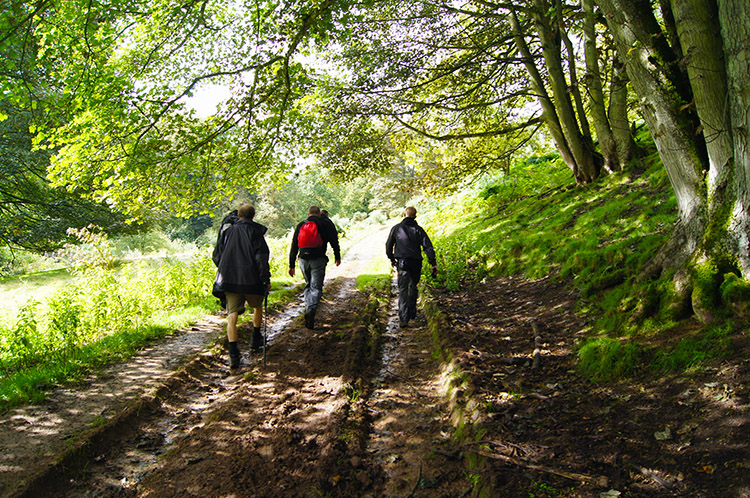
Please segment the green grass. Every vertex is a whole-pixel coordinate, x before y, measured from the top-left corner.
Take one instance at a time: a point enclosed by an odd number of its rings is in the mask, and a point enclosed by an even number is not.
[[[57,385],[72,385],[82,381],[88,373],[115,360],[121,361],[130,357],[151,341],[166,336],[175,330],[171,327],[150,325],[134,330],[103,337],[97,341],[55,356],[42,363],[11,373],[0,381],[0,412],[15,406],[43,401],[47,390]]]
[[[491,196],[472,200],[457,210],[441,210],[439,218],[428,224],[440,251],[440,266],[444,269],[443,282],[449,289],[479,281],[488,276],[524,275],[528,278],[540,278],[554,271],[562,278],[570,277],[586,298],[630,279],[669,235],[675,216],[675,202],[665,191],[652,189],[647,178],[664,173],[657,167],[638,177],[625,174],[613,175],[593,185],[577,187],[568,184],[569,176],[557,177],[559,184],[549,184],[548,170],[535,163],[535,170],[520,168],[516,174],[537,177],[537,182],[548,187],[543,195],[531,195],[513,202],[503,197]],[[562,169],[559,163],[546,167]],[[654,201],[665,196],[663,202]]]
[[[151,341],[179,329],[216,310],[216,304],[210,293],[214,270],[210,260],[203,254],[187,264],[173,259],[154,269],[146,264],[124,266],[116,270],[91,269],[83,272],[47,297],[44,304],[31,300],[21,307],[14,322],[0,326],[0,411],[24,403],[39,401],[51,387],[77,383],[88,373],[110,362],[127,358]]]
[[[654,350],[653,368],[660,372],[671,372],[689,370],[700,367],[709,361],[724,357],[730,352],[730,337],[734,331],[726,324],[709,325],[693,334],[684,335],[675,342]]]
[[[392,276],[392,270],[390,262],[385,256],[384,251],[369,262],[363,269],[361,274],[357,276],[355,285],[358,290],[368,292],[372,294],[388,296],[391,284]]]
[[[18,310],[32,297],[38,301],[42,301],[50,296],[60,288],[75,280],[74,276],[64,268],[27,274],[0,278],[0,324],[14,319]]]
[[[357,276],[356,283],[356,289],[367,292],[374,289],[379,294],[386,294],[391,285],[391,274],[379,273],[381,274],[361,274]]]

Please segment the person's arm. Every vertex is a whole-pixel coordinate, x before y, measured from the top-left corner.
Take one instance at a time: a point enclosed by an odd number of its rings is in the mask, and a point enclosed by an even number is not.
[[[425,231],[421,228],[422,236],[422,241],[421,243],[425,253],[431,266],[436,270],[437,266],[436,257],[432,243],[429,237]]]
[[[338,238],[338,232],[333,222],[326,218],[327,225],[326,229],[328,233],[328,238],[334,253],[334,257],[337,267],[341,261],[340,246]]]
[[[296,226],[293,236],[290,250],[289,261],[289,275],[294,277],[295,273],[295,267],[296,263],[297,255],[299,251],[298,242],[298,236],[302,223],[301,223]]]
[[[396,260],[394,255],[395,239],[395,233],[397,226],[392,228],[386,241],[386,254],[387,258],[391,261],[392,266],[395,266]]]

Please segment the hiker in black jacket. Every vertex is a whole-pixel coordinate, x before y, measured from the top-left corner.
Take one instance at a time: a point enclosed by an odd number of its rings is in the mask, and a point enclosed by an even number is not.
[[[418,225],[415,219],[417,211],[415,207],[411,206],[406,208],[403,220],[392,228],[386,242],[386,254],[393,266],[398,268],[399,305],[399,320],[401,327],[407,327],[409,320],[416,318],[417,313],[418,285],[421,275],[423,258],[422,257],[422,248],[432,268],[433,274],[437,272],[436,256],[431,241],[423,228]]]
[[[254,309],[251,349],[260,350],[263,346],[263,338],[260,332],[263,316],[263,300],[270,287],[269,249],[264,236],[268,228],[253,221],[256,208],[245,203],[238,208],[237,218],[222,225],[212,259],[217,266],[217,272],[212,293],[218,297],[226,296],[227,326],[227,335],[229,343],[230,369],[238,368],[240,363],[240,354],[237,344],[237,324],[238,316],[245,311],[245,302]]]
[[[289,275],[295,277],[295,263],[299,253],[299,265],[306,282],[304,290],[305,313],[304,314],[305,326],[310,329],[314,328],[315,315],[321,298],[326,266],[328,261],[326,254],[328,242],[334,251],[335,265],[339,266],[341,262],[340,250],[337,231],[334,224],[327,218],[321,218],[321,209],[317,206],[311,206],[308,211],[308,218],[297,225],[293,236],[289,258]]]

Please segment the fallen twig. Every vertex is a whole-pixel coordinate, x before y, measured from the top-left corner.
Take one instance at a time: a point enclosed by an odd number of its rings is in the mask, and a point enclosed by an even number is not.
[[[543,472],[582,482],[600,481],[601,479],[583,474],[574,473],[560,470],[527,462],[501,454],[479,449],[470,449],[470,451],[484,457],[498,460],[532,470]]]
[[[533,332],[535,336],[535,348],[532,355],[532,369],[537,371],[540,367],[541,361],[541,352],[542,340],[539,335],[538,328],[536,322],[532,322],[532,326]]]

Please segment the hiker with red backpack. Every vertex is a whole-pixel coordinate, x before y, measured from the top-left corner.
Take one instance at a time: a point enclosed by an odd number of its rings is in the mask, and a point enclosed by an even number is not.
[[[309,329],[314,329],[315,314],[321,298],[326,266],[329,260],[326,253],[329,242],[334,252],[335,263],[338,267],[341,262],[340,250],[337,231],[334,224],[327,218],[321,218],[321,209],[317,206],[310,206],[307,219],[298,224],[293,235],[289,259],[289,275],[295,277],[295,263],[299,254],[299,266],[306,283],[304,293],[305,310],[304,314],[305,326]]]

